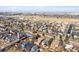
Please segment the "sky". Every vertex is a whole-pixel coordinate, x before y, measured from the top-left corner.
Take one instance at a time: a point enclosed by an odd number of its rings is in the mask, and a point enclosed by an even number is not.
[[[58,12],[56,11],[65,12],[79,12],[79,6],[0,6],[0,12]]]

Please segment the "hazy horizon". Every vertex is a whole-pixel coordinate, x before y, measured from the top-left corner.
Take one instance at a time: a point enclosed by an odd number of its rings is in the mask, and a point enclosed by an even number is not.
[[[0,12],[79,12],[79,6],[0,6]]]

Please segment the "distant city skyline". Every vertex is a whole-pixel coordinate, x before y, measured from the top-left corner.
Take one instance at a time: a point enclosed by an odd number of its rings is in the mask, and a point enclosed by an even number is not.
[[[79,12],[79,6],[0,6],[0,12]]]

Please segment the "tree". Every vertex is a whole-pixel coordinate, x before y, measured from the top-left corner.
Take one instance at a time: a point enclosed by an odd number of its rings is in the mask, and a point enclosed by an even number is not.
[[[49,47],[50,46],[52,42],[54,39],[55,38],[50,38],[48,42]]]

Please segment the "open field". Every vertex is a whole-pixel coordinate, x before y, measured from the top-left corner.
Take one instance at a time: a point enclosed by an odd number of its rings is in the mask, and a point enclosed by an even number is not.
[[[39,20],[52,22],[65,23],[79,23],[79,19],[77,18],[60,18],[59,16],[59,18],[47,16],[41,16],[35,15],[37,16],[33,15],[32,16],[22,15],[16,15],[18,16],[14,15],[16,16],[9,16],[7,17],[19,18],[23,20],[27,20],[28,19],[38,21]]]
[[[44,16],[46,17],[42,16],[26,16],[26,18],[30,18],[34,18],[35,21],[35,19],[38,20],[42,20],[52,22],[58,22],[63,23],[61,22],[68,23],[79,23],[79,19],[67,18],[58,18],[50,17],[46,16],[48,17]],[[32,20],[33,20],[33,19],[32,19]]]
[[[63,23],[61,22],[66,23],[79,23],[79,19],[77,18],[60,18],[59,16],[59,18],[47,16],[41,16],[35,15],[37,16],[33,15],[31,16],[27,16],[23,15],[25,16],[21,15],[22,16],[19,15],[15,16],[17,15],[13,16],[7,16],[10,17],[14,17],[26,20],[28,19],[32,20],[36,20],[36,21],[40,20],[44,21],[42,20],[52,22],[56,22]]]

